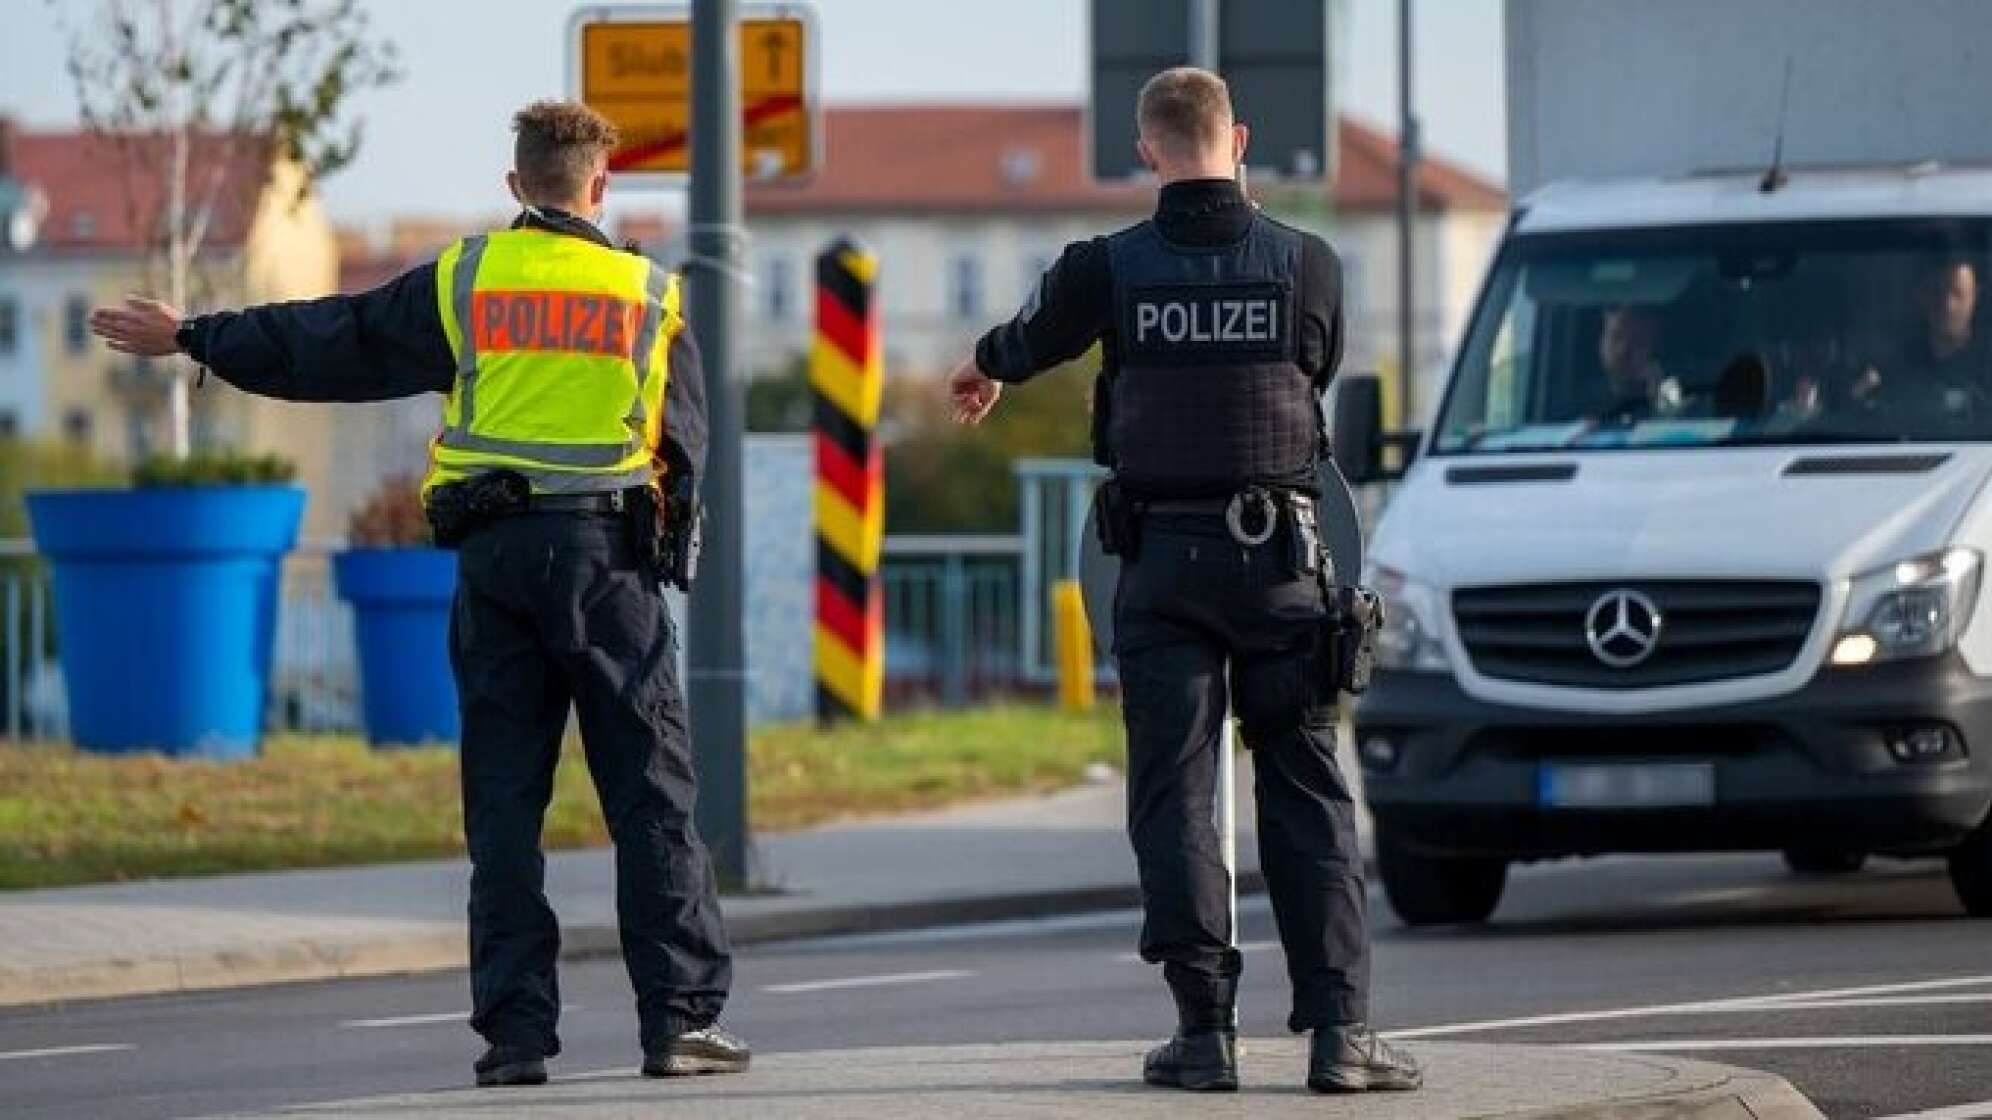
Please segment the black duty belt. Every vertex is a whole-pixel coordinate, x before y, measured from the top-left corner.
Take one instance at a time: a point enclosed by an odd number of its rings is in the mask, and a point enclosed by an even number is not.
[[[1159,515],[1195,515],[1222,516],[1226,513],[1231,497],[1195,499],[1176,499],[1145,501],[1140,505],[1144,513]]]
[[[1231,536],[1242,545],[1255,546],[1263,544],[1272,538],[1280,522],[1282,509],[1304,512],[1307,521],[1312,521],[1312,501],[1303,494],[1250,486],[1235,494],[1220,498],[1164,499],[1149,501],[1142,505],[1143,513],[1149,515],[1181,515],[1222,517]]]
[[[580,512],[621,513],[629,507],[630,490],[569,494],[533,494],[524,505],[506,512],[517,514],[552,512]]]

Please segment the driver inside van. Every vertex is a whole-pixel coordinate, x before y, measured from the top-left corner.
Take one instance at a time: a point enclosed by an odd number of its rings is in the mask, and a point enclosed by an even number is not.
[[[1656,355],[1661,333],[1659,316],[1654,309],[1642,306],[1622,305],[1607,309],[1601,316],[1597,353],[1601,376],[1599,406],[1585,410],[1587,415],[1601,425],[1623,425],[1645,419],[1679,414],[1685,404],[1680,383],[1663,369]]]

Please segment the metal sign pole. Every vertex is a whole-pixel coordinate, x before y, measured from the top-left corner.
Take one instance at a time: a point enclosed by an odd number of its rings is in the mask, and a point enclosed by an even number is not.
[[[1239,945],[1238,922],[1238,901],[1237,804],[1235,764],[1235,732],[1228,708],[1222,720],[1218,746],[1217,814],[1222,860],[1228,876],[1229,944],[1234,949]]]
[[[740,151],[741,123],[736,0],[693,0],[693,115],[687,264],[689,317],[702,353],[709,412],[707,471],[701,489],[708,516],[704,519],[704,559],[689,609],[688,680],[689,713],[700,787],[696,822],[721,883],[744,884],[749,876],[746,807],[745,669],[742,618],[743,541],[742,536],[741,390],[734,373],[734,343],[738,324],[742,252]]]
[[[1221,721],[1217,753],[1216,822],[1220,838],[1221,853],[1228,880],[1229,943],[1235,949],[1239,943],[1237,892],[1238,865],[1236,831],[1237,809],[1236,802],[1235,735],[1228,705]],[[1215,72],[1219,70],[1220,48],[1220,0],[1188,0],[1191,65]]]
[[[1415,326],[1415,224],[1417,212],[1417,179],[1421,141],[1413,104],[1413,0],[1398,0],[1398,93],[1400,124],[1398,172],[1398,279],[1399,389],[1397,425],[1408,428],[1416,422],[1417,404],[1415,399],[1417,364]]]

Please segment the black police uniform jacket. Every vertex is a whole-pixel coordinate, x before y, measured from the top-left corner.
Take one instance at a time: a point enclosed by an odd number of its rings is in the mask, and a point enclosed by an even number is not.
[[[1342,333],[1339,261],[1324,241],[1260,214],[1232,180],[1197,180],[1164,186],[1154,218],[1111,235],[1070,245],[1014,319],[988,332],[977,345],[977,362],[984,372],[1007,383],[1021,381],[1084,352],[1096,339],[1103,344],[1103,374],[1095,402],[1096,451],[1131,493],[1153,497],[1219,496],[1253,483],[1313,491],[1324,443],[1319,400],[1339,362]]]

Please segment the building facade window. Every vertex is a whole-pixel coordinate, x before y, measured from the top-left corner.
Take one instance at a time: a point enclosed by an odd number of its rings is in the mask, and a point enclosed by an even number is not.
[[[959,254],[950,260],[948,268],[948,311],[957,319],[977,319],[983,314],[984,286],[981,261],[971,254]]]
[[[64,335],[67,352],[72,355],[81,355],[88,350],[89,333],[88,329],[89,301],[87,296],[72,293],[66,299],[64,305]]]
[[[9,355],[15,353],[19,347],[20,319],[20,308],[18,300],[12,296],[0,296],[0,355]]]
[[[775,322],[786,322],[795,317],[797,310],[796,276],[793,258],[786,256],[771,256],[765,260],[762,272],[762,305],[766,318]]]
[[[82,444],[90,442],[93,432],[93,417],[88,410],[81,408],[71,408],[64,413],[62,429],[65,438],[74,443]]]

